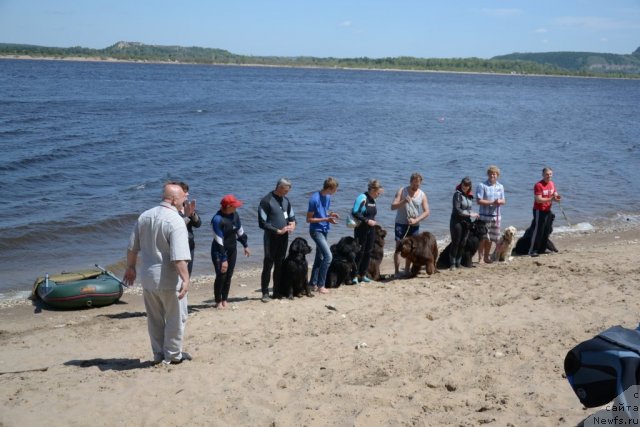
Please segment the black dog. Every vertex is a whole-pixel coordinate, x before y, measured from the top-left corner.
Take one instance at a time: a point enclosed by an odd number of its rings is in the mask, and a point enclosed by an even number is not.
[[[342,237],[336,244],[331,245],[332,259],[327,275],[325,286],[327,288],[336,288],[343,284],[351,284],[357,273],[356,257],[360,250],[360,245],[352,236]]]
[[[486,223],[482,220],[468,221],[464,220],[462,223],[467,233],[466,240],[463,245],[461,265],[468,268],[473,267],[473,258],[479,247],[481,241],[486,235],[488,231]],[[451,265],[449,256],[451,249],[451,243],[449,243],[439,256],[437,263],[437,269],[448,269]]]
[[[273,297],[279,299],[285,297],[292,300],[294,296],[299,297],[305,295],[309,297],[313,296],[308,287],[308,264],[306,260],[306,255],[311,253],[312,249],[304,238],[297,237],[293,240],[289,247],[289,252],[282,265],[282,270],[280,280],[278,284],[274,284]]]
[[[512,253],[516,255],[528,255],[531,244],[531,240],[533,236],[534,226],[534,222],[533,220],[531,226],[527,229],[523,235],[517,242]],[[554,243],[547,237],[547,243],[546,250],[549,252],[558,252],[558,250]],[[553,223],[555,219],[555,214],[551,213],[548,226],[548,230],[546,230],[548,236],[552,233],[553,229]]]
[[[381,280],[380,266],[384,256],[384,250],[385,238],[388,232],[378,225],[374,226],[376,236],[375,237],[374,244],[371,252],[369,264],[368,269],[368,277],[376,281]]]

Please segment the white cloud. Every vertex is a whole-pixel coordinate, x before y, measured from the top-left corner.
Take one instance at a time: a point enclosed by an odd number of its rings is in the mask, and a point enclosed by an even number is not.
[[[639,28],[640,24],[633,24],[604,17],[588,16],[566,16],[557,18],[553,21],[557,25],[567,27],[572,27],[593,30],[607,30],[618,29]]]
[[[350,27],[352,26],[352,22],[348,20],[346,20],[342,22],[341,21],[340,26],[345,27]]]
[[[543,34],[548,32],[549,31],[545,28],[539,28],[535,30],[534,29],[534,33],[536,33]]]
[[[491,9],[485,8],[481,10],[483,14],[491,16],[502,17],[507,17],[520,15],[523,13],[521,9],[505,8],[501,8]]]

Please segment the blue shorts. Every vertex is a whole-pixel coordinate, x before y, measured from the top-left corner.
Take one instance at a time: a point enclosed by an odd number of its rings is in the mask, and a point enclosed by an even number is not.
[[[419,225],[415,225],[411,226],[407,224],[403,224],[395,223],[395,241],[399,241],[408,236],[418,235],[419,231]]]

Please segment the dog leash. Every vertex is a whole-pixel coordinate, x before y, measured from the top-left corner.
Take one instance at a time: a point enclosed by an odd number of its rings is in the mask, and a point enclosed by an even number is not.
[[[560,203],[561,202],[557,202],[563,216],[570,228],[571,227],[572,227],[571,223],[568,218],[563,208]]]

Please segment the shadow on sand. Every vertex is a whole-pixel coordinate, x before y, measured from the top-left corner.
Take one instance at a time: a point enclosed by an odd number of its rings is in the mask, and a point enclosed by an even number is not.
[[[116,358],[107,359],[99,358],[94,359],[84,360],[71,360],[63,364],[66,366],[75,366],[83,368],[93,367],[97,367],[102,371],[106,371],[110,370],[117,371],[124,371],[136,369],[149,368],[156,364],[152,361],[140,361],[140,359]]]

